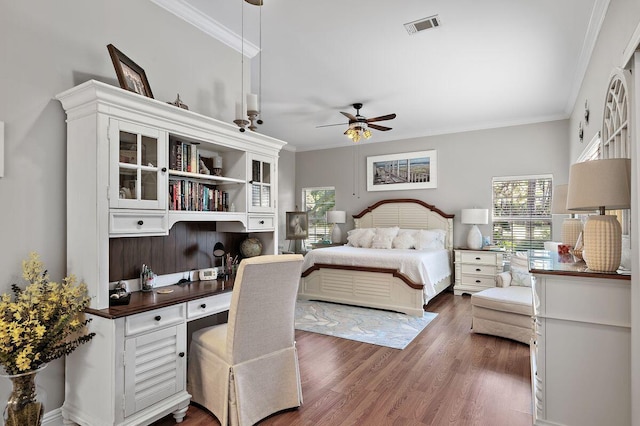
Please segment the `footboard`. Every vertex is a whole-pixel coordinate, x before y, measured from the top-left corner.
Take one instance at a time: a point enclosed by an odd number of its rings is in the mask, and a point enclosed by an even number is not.
[[[395,270],[380,268],[373,268],[366,270],[333,265],[315,265],[302,275],[299,290],[298,298],[327,301],[390,310],[404,313],[415,316],[422,316],[424,311],[423,285],[411,282],[407,277]]]

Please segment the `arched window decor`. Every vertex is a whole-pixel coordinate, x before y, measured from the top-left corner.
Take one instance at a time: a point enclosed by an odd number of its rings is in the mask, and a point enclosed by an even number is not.
[[[600,158],[630,158],[630,142],[629,121],[630,105],[627,88],[630,75],[628,71],[622,70],[616,70],[613,74],[609,84],[605,100],[603,117],[602,140],[602,144],[600,152]]]
[[[629,126],[630,102],[628,89],[631,76],[628,70],[616,69],[612,74],[605,99],[603,121],[601,145],[599,158],[603,159],[612,158],[631,158],[631,136]],[[615,214],[620,222],[622,227],[623,234],[628,234],[630,230],[630,215],[628,210],[620,210],[618,211],[610,211],[609,214]]]

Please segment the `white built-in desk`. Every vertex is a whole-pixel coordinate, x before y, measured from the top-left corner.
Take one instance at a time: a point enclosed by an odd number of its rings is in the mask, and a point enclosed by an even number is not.
[[[186,413],[191,397],[186,390],[187,323],[229,310],[234,280],[194,281],[190,284],[165,286],[150,292],[133,292],[129,304],[100,309],[87,309],[88,317],[92,319],[89,329],[97,334],[90,343],[81,346],[67,358],[65,399],[63,410],[64,424],[99,425],[147,425],[173,412],[176,422],[181,422]],[[158,291],[174,290],[170,293],[163,294]]]
[[[533,289],[536,336],[531,348],[532,381],[534,409],[534,425],[596,426],[609,425],[625,426],[631,424],[631,292],[629,275],[589,272],[583,262],[574,263],[572,257],[560,263],[555,254],[548,259],[532,258],[531,271],[534,277]]]

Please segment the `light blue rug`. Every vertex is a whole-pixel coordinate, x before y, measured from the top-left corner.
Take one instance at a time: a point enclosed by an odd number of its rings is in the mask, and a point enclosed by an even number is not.
[[[315,301],[297,300],[295,328],[301,330],[343,338],[398,349],[403,349],[436,317],[437,313],[424,312],[423,317],[417,317],[388,311]]]

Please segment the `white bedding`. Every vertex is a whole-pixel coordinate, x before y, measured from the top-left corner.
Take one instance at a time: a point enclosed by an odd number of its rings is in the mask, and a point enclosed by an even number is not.
[[[360,248],[348,246],[339,246],[312,250],[304,256],[303,272],[317,263],[338,265],[361,266],[388,268],[398,270],[416,283],[424,284],[424,293],[427,300],[436,295],[434,284],[451,275],[451,270],[448,251],[443,249],[426,249],[422,250],[406,249],[382,249]]]

